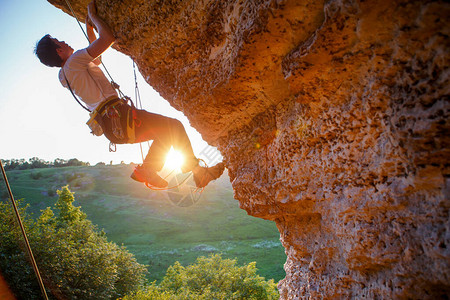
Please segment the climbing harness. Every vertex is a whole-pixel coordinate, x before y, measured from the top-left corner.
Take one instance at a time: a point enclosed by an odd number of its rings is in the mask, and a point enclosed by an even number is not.
[[[139,126],[140,122],[137,118],[136,109],[130,99],[131,106],[126,103],[128,101],[112,96],[101,103],[95,110],[90,113],[90,118],[86,124],[91,128],[93,135],[100,135],[105,134],[106,137],[115,144],[134,143],[136,142],[135,126]],[[121,123],[122,119],[125,119],[125,124]]]
[[[29,242],[18,210],[11,190],[3,165],[2,161],[0,159],[0,165],[5,184],[8,191],[11,202],[19,225],[26,245],[27,252],[29,256],[31,263],[39,284],[44,299],[48,300],[48,298],[42,278],[35,260],[31,247]]]

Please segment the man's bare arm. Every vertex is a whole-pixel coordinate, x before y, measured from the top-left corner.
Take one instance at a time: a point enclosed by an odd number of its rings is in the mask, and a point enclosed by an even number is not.
[[[89,18],[94,24],[98,31],[99,37],[92,42],[87,48],[89,55],[94,58],[97,58],[113,44],[115,40],[114,34],[107,24],[99,17],[98,17],[95,4],[95,0],[88,4],[88,14]]]
[[[86,19],[85,24],[86,22],[86,30],[89,41],[90,44],[94,42],[97,38],[94,31],[94,27],[91,25],[89,17],[87,15]],[[93,61],[96,65],[100,65],[101,63],[101,55],[94,60]]]

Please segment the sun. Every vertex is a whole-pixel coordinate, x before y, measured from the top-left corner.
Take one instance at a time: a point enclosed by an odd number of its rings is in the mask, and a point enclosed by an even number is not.
[[[183,165],[184,161],[184,157],[182,153],[171,148],[166,157],[166,159],[164,167],[170,170],[181,171],[181,166]]]

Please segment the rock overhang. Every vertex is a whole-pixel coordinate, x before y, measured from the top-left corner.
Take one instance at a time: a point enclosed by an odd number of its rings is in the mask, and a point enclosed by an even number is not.
[[[218,147],[226,161],[236,198],[249,214],[276,221],[288,256],[287,277],[280,284],[283,298],[308,297],[341,295],[351,297],[378,295],[387,298],[413,297],[428,294],[440,296],[435,287],[448,294],[448,263],[449,151],[448,25],[449,5],[443,1],[161,1],[98,1],[98,13],[113,29],[117,38],[115,48],[133,58],[147,81],[174,107],[182,111],[207,142]],[[85,18],[87,1],[70,1],[78,16]],[[64,1],[52,1],[53,4],[68,12]]]

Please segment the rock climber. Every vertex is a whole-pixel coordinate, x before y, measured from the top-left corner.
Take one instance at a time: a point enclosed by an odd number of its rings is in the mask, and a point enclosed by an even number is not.
[[[204,167],[199,165],[199,160],[195,156],[188,136],[181,122],[175,119],[131,107],[125,100],[119,98],[115,89],[98,66],[101,62],[101,55],[116,41],[111,29],[97,14],[95,0],[87,5],[86,29],[90,44],[87,48],[76,51],[63,41],[54,38],[47,34],[36,44],[35,53],[42,63],[50,67],[60,67],[59,78],[61,84],[79,97],[91,112],[91,122],[98,125],[101,129],[97,136],[103,133],[114,144],[132,143],[153,140],[149,150],[142,165],[137,166],[131,176],[134,180],[145,183],[158,188],[166,188],[169,183],[158,175],[164,164],[166,155],[171,147],[184,153],[185,161],[181,169],[183,173],[192,171],[195,183],[198,188],[203,188],[211,181],[221,176],[224,170],[224,163],[219,163],[212,167]],[[94,26],[98,34],[98,39],[94,31]],[[93,125],[93,131],[97,131]]]

